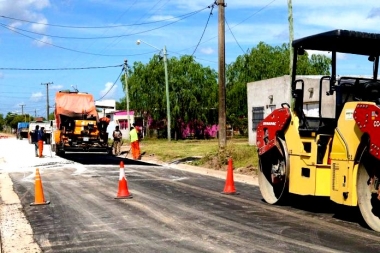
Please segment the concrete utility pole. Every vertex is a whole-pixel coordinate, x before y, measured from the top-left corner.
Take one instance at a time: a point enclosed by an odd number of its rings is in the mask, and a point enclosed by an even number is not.
[[[127,60],[124,60],[124,72],[125,88],[126,102],[127,118],[128,122],[127,131],[127,139],[129,139],[130,127],[131,127],[130,120],[129,103],[129,95],[128,82],[127,77],[128,79],[128,72],[127,74],[128,69]]]
[[[171,141],[171,126],[170,103],[168,79],[167,60],[167,55],[166,46],[164,46],[163,51],[164,57],[164,61],[165,79],[166,94],[167,110],[167,137],[168,141]]]
[[[292,75],[293,67],[293,50],[292,43],[294,39],[293,21],[292,8],[292,0],[288,0],[288,14],[289,32],[289,50],[290,56],[289,54],[290,60],[289,71],[290,75]]]
[[[224,0],[219,0],[218,3],[218,46],[218,64],[219,68],[218,69],[219,99],[219,110],[218,114],[219,130],[219,154],[224,157],[226,146],[226,101],[225,78],[225,10],[226,4],[225,6]]]
[[[168,77],[167,62],[167,55],[166,46],[164,46],[163,51],[162,49],[164,56],[164,61],[165,79],[166,98],[167,106],[167,135],[168,141],[171,141],[171,129],[170,122],[171,124],[170,102]],[[142,43],[146,44],[147,45],[160,51],[161,54],[161,49],[158,48],[146,42],[141,40],[137,40],[136,42],[138,46],[139,45]]]
[[[51,84],[53,84],[53,82],[49,82],[45,83],[41,83],[41,85],[46,85],[46,90],[47,96],[46,100],[47,98],[47,107],[46,105],[47,115],[46,120],[49,120],[49,91],[48,86]]]
[[[37,117],[36,114],[36,109],[34,110],[35,114],[35,119]]]

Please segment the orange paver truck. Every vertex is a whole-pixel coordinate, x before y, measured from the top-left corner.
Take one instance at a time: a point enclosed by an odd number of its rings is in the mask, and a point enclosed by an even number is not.
[[[108,140],[107,123],[99,121],[98,112],[97,112],[94,99],[92,95],[87,93],[67,91],[60,91],[56,93],[55,100],[55,115],[56,131],[54,129],[52,150],[58,155],[63,155],[67,152],[100,152],[108,154],[112,154],[112,148],[108,144]]]

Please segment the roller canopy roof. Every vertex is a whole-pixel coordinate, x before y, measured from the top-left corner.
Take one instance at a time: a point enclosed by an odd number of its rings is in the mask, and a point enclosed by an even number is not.
[[[310,36],[295,40],[294,40],[292,44],[294,48],[302,48],[306,50],[333,51],[344,53],[347,53],[363,55],[380,55],[380,34],[355,31],[347,30],[341,30],[339,29]]]

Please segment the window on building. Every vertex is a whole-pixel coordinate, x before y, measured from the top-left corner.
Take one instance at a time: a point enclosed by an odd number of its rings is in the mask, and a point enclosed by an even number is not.
[[[258,125],[264,118],[264,108],[263,106],[261,107],[252,107],[252,131],[256,131]]]
[[[118,122],[119,120],[119,126],[120,130],[123,130],[128,128],[128,120],[120,120],[119,118]]]

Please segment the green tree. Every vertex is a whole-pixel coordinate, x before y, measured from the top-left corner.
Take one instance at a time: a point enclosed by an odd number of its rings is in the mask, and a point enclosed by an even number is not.
[[[208,118],[207,115],[209,109],[217,107],[217,75],[215,71],[208,67],[204,67],[195,61],[193,57],[189,56],[183,56],[178,59],[175,57],[168,59],[169,98],[171,111],[172,126],[176,129],[178,129],[177,121],[182,120],[186,122],[197,119],[207,123]],[[129,98],[130,102],[129,107],[141,115],[149,115],[155,120],[166,119],[166,98],[164,65],[160,56],[156,55],[145,65],[140,62],[135,62],[128,73],[128,80]],[[117,109],[126,109],[124,97],[117,104]],[[124,75],[121,79],[124,90],[125,88]]]
[[[18,122],[25,122],[25,115],[20,115],[8,112],[7,116],[5,117],[5,121],[7,125],[11,127],[12,129],[16,129],[18,124]]]
[[[4,126],[6,125],[5,119],[3,114],[0,114],[0,131],[3,131],[4,130]]]

